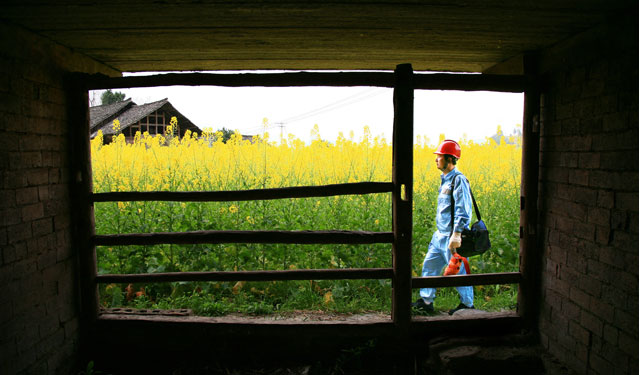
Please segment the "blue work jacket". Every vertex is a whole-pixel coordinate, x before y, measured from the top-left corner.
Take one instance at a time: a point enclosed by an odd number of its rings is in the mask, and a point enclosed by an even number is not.
[[[455,218],[453,227],[455,232],[462,232],[464,228],[469,228],[472,212],[472,203],[469,184],[467,180],[461,172],[460,173],[455,167],[452,171],[445,175],[441,174],[441,183],[439,189],[438,201],[436,217],[436,224],[438,231],[442,234],[450,235],[452,231],[451,220],[451,214],[452,194],[455,202]],[[455,181],[455,188],[453,185],[454,177],[458,176]]]

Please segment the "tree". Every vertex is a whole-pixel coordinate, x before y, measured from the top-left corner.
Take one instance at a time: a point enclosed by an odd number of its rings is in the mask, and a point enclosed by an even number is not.
[[[222,142],[225,143],[229,140],[234,133],[234,131],[224,127],[222,128],[217,131],[222,133]]]
[[[126,95],[124,93],[120,92],[115,92],[115,93],[110,89],[109,89],[102,93],[101,98],[102,105],[111,104],[123,101],[124,100]]]

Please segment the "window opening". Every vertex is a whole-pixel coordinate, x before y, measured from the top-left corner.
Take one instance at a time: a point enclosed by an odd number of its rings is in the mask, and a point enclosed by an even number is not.
[[[396,314],[394,318],[399,328],[408,321],[408,295],[404,294],[408,289],[429,286],[483,285],[490,284],[507,284],[520,282],[520,273],[504,273],[458,277],[411,278],[408,241],[402,230],[411,231],[413,224],[406,222],[400,212],[410,213],[413,194],[412,172],[398,171],[394,168],[394,182],[371,183],[363,185],[353,184],[338,184],[338,190],[346,189],[349,194],[363,194],[393,192],[393,232],[381,232],[365,239],[353,232],[342,234],[336,232],[293,234],[292,243],[326,243],[331,244],[345,243],[393,243],[395,256],[392,268],[372,269],[368,272],[360,269],[311,272],[303,271],[293,276],[288,270],[276,276],[260,272],[253,274],[232,272],[221,274],[216,273],[162,274],[152,277],[148,275],[99,275],[96,280],[100,284],[132,282],[138,280],[168,282],[180,280],[193,281],[218,281],[243,279],[249,281],[266,280],[361,279],[394,279],[392,314]],[[468,85],[477,89],[478,82],[477,78],[438,76],[433,79],[412,75],[406,65],[395,74],[400,78],[396,87],[394,125],[394,160],[409,160],[409,163],[397,163],[395,167],[412,165],[411,146],[413,132],[405,132],[412,123],[413,103],[406,98],[412,98],[412,85],[417,89],[427,88],[458,87],[464,90]],[[253,231],[249,233],[223,231],[219,233],[204,233],[204,237],[196,234],[164,233],[148,236],[138,234],[124,235],[95,235],[90,243],[96,246],[178,244],[219,243],[212,240],[222,235],[221,243],[283,243],[282,236],[291,236],[291,233],[268,231]],[[235,201],[216,193],[183,193],[174,194],[158,192],[125,192],[89,194],[89,202],[118,202],[119,206],[135,201]],[[480,78],[480,87],[497,87],[499,91],[513,91],[524,90],[526,84],[521,77]],[[378,86],[393,87],[391,76],[382,74],[361,75],[360,74],[333,75],[340,81],[343,77],[357,81],[363,77],[376,81]],[[281,198],[281,192],[271,189],[258,189],[257,195],[250,191],[232,192],[249,200]],[[304,192],[300,193],[295,187],[287,189],[283,195],[287,198],[317,196],[326,186],[301,187]],[[406,182],[406,191],[409,205],[404,204],[400,194],[400,186]],[[186,82],[196,82],[190,79],[201,80],[202,75],[187,77]],[[90,83],[90,87],[101,86],[100,79]],[[322,80],[331,75],[311,76],[315,79]],[[83,289],[85,296],[92,287],[85,285]],[[83,260],[90,263],[91,256]],[[89,271],[94,268],[87,262]],[[103,87],[118,87],[107,84]],[[220,77],[212,77],[215,82]],[[257,81],[264,82],[261,76]],[[86,302],[91,303],[91,297]]]
[[[172,141],[158,141],[169,136],[164,125],[171,113],[158,110],[140,119],[138,124],[131,126],[125,142],[102,145],[97,137],[92,140],[94,193],[125,191],[220,192],[326,186],[323,196],[265,200],[238,200],[214,202],[122,201],[94,203],[97,235],[198,231],[331,231],[392,232],[390,191],[359,195],[340,195],[340,184],[390,184],[391,176],[393,106],[391,89],[371,87],[336,88],[227,88],[156,87],[142,90],[120,90],[140,107],[167,97],[171,105],[200,128],[201,132],[176,138]],[[370,279],[262,281],[179,281],[148,283],[101,279],[99,291],[101,308],[190,309],[197,315],[214,315],[235,313],[292,315],[294,311],[323,311],[327,313],[348,313],[372,311],[389,316],[391,307],[391,273],[384,271]],[[386,240],[382,243],[308,245],[259,243],[103,245],[96,248],[99,275],[157,274],[174,272],[227,272],[331,270],[356,269],[366,271],[391,269],[391,244]],[[379,120],[364,110],[377,106],[376,115],[388,120]],[[140,133],[146,129],[149,134],[148,140]],[[224,131],[232,132],[226,140]],[[170,119],[179,126],[182,121]],[[382,132],[374,134],[372,127]]]
[[[461,145],[461,157],[455,167],[468,179],[484,221],[490,229],[492,248],[483,255],[468,258],[472,274],[487,274],[519,271],[519,232],[522,141],[523,93],[445,91],[416,90],[415,99],[414,188],[414,204],[418,209],[414,211],[413,271],[420,276],[431,237],[436,229],[435,214],[441,173],[435,166],[433,150],[445,139],[453,139]],[[474,304],[477,310],[490,311],[517,310],[518,284],[480,285],[474,287]],[[439,306],[445,311],[456,307],[460,303],[458,292],[453,288],[438,288],[435,307]],[[417,289],[413,291],[414,300],[420,297]],[[471,224],[477,220],[476,215],[472,212]]]

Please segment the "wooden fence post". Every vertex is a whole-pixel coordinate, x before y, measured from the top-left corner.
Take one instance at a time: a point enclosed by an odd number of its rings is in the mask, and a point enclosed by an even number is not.
[[[392,318],[399,332],[408,331],[411,318],[410,312],[411,290],[411,257],[412,235],[412,200],[413,168],[413,92],[412,79],[413,71],[410,64],[403,64],[396,67],[396,84],[394,92],[393,162],[392,179],[394,186],[392,197],[392,212],[394,239],[393,250],[393,264],[394,274],[393,285]]]
[[[394,372],[398,374],[408,374],[415,373],[415,357],[410,347],[411,293],[412,215],[413,167],[413,72],[411,64],[402,64],[397,66],[395,71],[396,81],[394,93],[393,163],[392,178],[394,189],[392,196],[392,216],[394,237],[393,248],[393,269],[394,273],[392,299],[392,317],[395,327],[398,354]]]
[[[70,201],[72,216],[72,245],[78,257],[78,274],[80,294],[80,314],[84,333],[89,329],[97,319],[98,311],[98,292],[95,278],[97,271],[95,246],[91,243],[95,230],[93,204],[90,198],[92,191],[92,178],[89,125],[88,92],[84,84],[83,75],[73,74],[69,77],[67,90],[70,151],[70,186],[71,196]]]
[[[520,271],[522,275],[522,280],[519,286],[518,301],[518,309],[526,327],[535,329],[539,304],[541,262],[543,249],[538,248],[538,201],[540,133],[539,125],[540,119],[540,94],[536,71],[536,60],[534,55],[527,55],[524,60],[524,71],[529,84],[525,91],[523,122],[522,164],[521,177],[520,254]]]

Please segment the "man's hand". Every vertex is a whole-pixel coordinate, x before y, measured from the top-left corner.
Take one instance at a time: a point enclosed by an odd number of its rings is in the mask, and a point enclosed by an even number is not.
[[[453,232],[453,233],[450,238],[448,246],[452,253],[457,253],[456,249],[460,247],[462,239],[461,238],[461,232]]]

